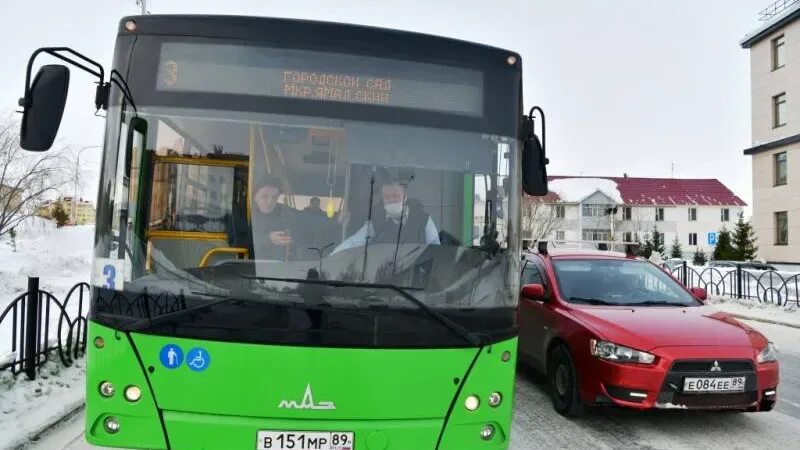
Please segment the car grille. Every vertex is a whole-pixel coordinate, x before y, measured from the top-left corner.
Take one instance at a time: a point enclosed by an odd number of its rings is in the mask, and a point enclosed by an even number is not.
[[[748,360],[679,360],[674,362],[666,376],[657,400],[657,404],[691,408],[734,408],[750,406],[757,401],[757,376],[753,362]],[[689,377],[731,377],[734,376],[746,376],[744,392],[726,393],[682,393],[684,378]],[[712,367],[720,369],[712,371]]]
[[[744,360],[688,360],[684,361],[676,361],[673,365],[671,371],[676,372],[709,372],[715,362],[718,364],[722,372],[729,372],[752,371],[754,370],[752,361]]]
[[[757,399],[757,391],[748,391],[750,392],[732,393],[706,394],[685,394],[665,392],[661,392],[658,398],[657,404],[668,404],[679,405],[688,408],[723,408],[744,407],[752,405]]]

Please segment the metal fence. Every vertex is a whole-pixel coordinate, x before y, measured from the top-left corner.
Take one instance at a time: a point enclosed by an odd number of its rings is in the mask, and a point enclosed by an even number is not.
[[[788,307],[789,306],[800,307],[800,273],[788,274],[782,274],[776,271],[759,271],[747,269],[738,264],[735,269],[721,269],[714,267],[708,267],[700,270],[685,263],[673,268],[664,268],[687,287],[698,287],[706,289],[709,295],[726,296],[733,298],[746,299]]]
[[[52,357],[57,355],[63,365],[71,366],[74,361],[86,352],[87,322],[86,316],[88,309],[85,304],[91,290],[87,283],[78,283],[71,288],[62,301],[49,292],[39,289],[39,278],[31,277],[28,281],[28,290],[16,298],[0,313],[0,331],[6,327],[10,328],[10,344],[11,356],[9,361],[0,361],[0,372],[10,370],[14,376],[24,372],[31,381],[36,378],[37,368],[42,366]]]

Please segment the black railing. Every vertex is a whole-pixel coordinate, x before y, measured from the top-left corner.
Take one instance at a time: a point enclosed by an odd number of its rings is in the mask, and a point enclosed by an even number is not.
[[[733,269],[724,270],[714,267],[708,267],[700,270],[685,263],[674,268],[664,267],[666,271],[687,287],[698,287],[706,289],[709,295],[726,296],[733,298],[746,299],[783,306],[794,305],[800,308],[800,273],[792,274],[784,274],[774,271],[753,271],[738,265]]]
[[[79,283],[73,286],[64,298],[63,302],[50,293],[39,288],[39,278],[28,278],[28,290],[14,299],[0,314],[0,330],[6,327],[10,328],[10,359],[0,359],[0,372],[9,369],[14,376],[24,372],[30,380],[35,380],[37,369],[46,363],[52,356],[57,355],[63,365],[71,366],[74,360],[82,356],[86,351],[87,328],[86,316],[88,309],[85,304],[91,289],[87,283]],[[4,351],[0,350],[0,358],[3,358]]]

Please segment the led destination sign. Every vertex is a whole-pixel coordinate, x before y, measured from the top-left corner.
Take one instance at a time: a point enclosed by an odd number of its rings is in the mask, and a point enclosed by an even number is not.
[[[483,75],[479,71],[447,66],[393,59],[289,49],[232,45],[184,43],[162,43],[156,89],[163,91],[202,92],[302,99],[321,101],[376,105],[434,111],[480,117],[483,113]]]

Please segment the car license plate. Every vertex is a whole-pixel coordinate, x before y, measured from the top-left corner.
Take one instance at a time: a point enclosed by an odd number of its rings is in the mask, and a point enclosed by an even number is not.
[[[295,431],[278,431],[267,430],[263,431],[258,431],[256,450],[354,450],[354,433],[350,432],[317,432]]]
[[[740,377],[712,378],[692,378],[688,377],[684,379],[684,392],[741,392],[745,390],[745,383],[746,377]]]

